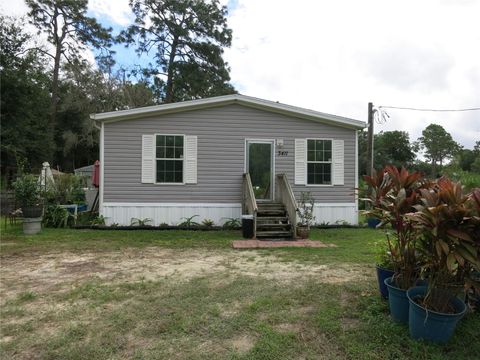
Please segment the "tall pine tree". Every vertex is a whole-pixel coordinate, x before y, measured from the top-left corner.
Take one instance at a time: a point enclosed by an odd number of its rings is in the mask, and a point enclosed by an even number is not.
[[[230,78],[228,65],[222,58],[223,48],[231,46],[232,32],[227,25],[227,8],[219,4],[218,0],[207,2],[200,0],[130,0],[130,5],[135,15],[135,23],[120,35],[119,41],[123,41],[130,45],[137,44],[137,53],[142,54],[154,51],[155,64],[146,70],[154,77],[160,98],[166,103],[184,100],[226,94],[235,92],[233,88],[229,83]]]
[[[75,63],[81,57],[81,53],[89,46],[98,49],[104,50],[103,54],[99,57],[106,59],[106,62],[111,63],[111,54],[108,50],[112,42],[111,29],[103,28],[94,18],[86,16],[88,4],[88,0],[25,0],[30,10],[28,15],[32,24],[37,27],[39,33],[45,33],[49,42],[53,47],[52,51],[46,51],[38,49],[53,59],[53,75],[51,89],[51,126],[53,130],[57,113],[59,100],[59,78],[62,60],[71,63]]]

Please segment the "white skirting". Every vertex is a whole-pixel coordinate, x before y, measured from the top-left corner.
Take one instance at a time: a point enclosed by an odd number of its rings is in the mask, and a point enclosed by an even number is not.
[[[316,217],[315,222],[317,224],[330,225],[347,223],[351,225],[358,225],[358,213],[357,208],[355,203],[316,203],[314,207],[314,216]]]
[[[192,220],[199,223],[206,219],[210,219],[214,221],[215,225],[221,225],[229,218],[241,218],[241,203],[115,203],[111,202],[102,204],[101,213],[106,219],[106,224],[131,225],[132,218],[143,219],[149,218],[153,220],[148,224],[157,226],[164,223],[171,225],[176,225],[185,220],[181,218],[199,215]],[[358,225],[358,213],[355,203],[316,203],[314,212],[316,224],[340,224],[347,223],[353,225]]]
[[[241,218],[241,203],[103,203],[101,213],[106,219],[106,224],[110,225],[115,223],[119,225],[131,225],[132,218],[143,219],[149,218],[153,220],[147,224],[158,226],[162,224],[176,225],[185,220],[181,218],[199,215],[191,220],[200,223],[205,219],[210,219],[214,221],[215,225],[222,225],[229,218]]]

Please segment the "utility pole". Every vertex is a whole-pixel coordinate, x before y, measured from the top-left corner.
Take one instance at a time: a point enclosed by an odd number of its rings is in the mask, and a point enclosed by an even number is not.
[[[367,145],[367,149],[368,167],[367,172],[369,176],[373,176],[374,166],[374,123],[373,118],[374,112],[373,107],[373,103],[369,102],[368,105],[368,122]]]

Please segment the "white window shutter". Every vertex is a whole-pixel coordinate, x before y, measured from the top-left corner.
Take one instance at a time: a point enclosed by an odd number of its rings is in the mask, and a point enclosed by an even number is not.
[[[185,169],[184,182],[187,184],[197,184],[197,136],[185,136]]]
[[[295,139],[295,155],[294,153],[295,161],[295,166],[294,183],[297,185],[306,185],[306,174],[307,170],[306,161],[306,157],[307,139]]]
[[[333,167],[332,172],[333,170],[333,185],[344,185],[344,140],[333,140]]]
[[[155,181],[154,168],[155,170],[154,162],[155,140],[155,135],[142,135],[142,158],[141,181],[143,183],[154,183]]]

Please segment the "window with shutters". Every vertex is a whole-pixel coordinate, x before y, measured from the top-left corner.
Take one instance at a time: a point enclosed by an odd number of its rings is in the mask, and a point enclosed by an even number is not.
[[[155,151],[156,169],[156,183],[183,183],[184,165],[184,135],[156,135],[156,147]]]
[[[326,139],[307,139],[307,184],[312,185],[332,185],[332,140]]]

